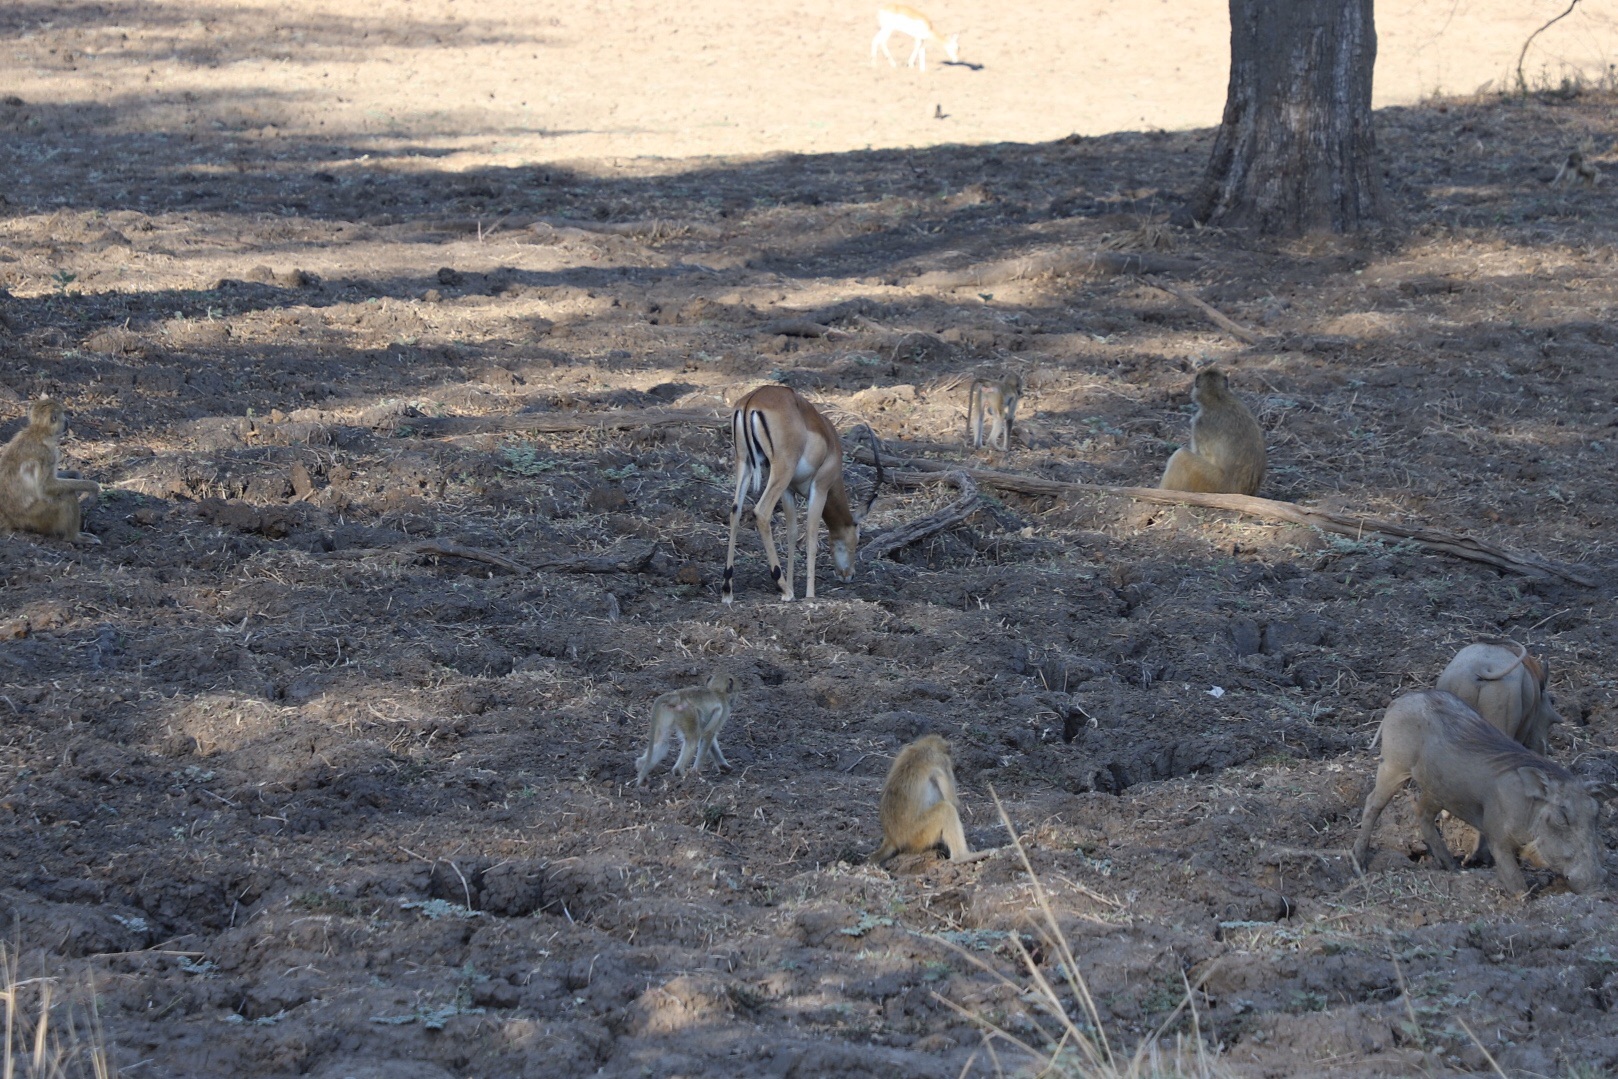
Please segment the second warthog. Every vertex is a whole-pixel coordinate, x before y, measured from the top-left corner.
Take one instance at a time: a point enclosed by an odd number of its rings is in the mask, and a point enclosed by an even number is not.
[[[1551,701],[1548,688],[1548,666],[1514,642],[1482,642],[1463,647],[1440,676],[1435,688],[1453,693],[1506,735],[1537,754],[1547,754],[1549,727],[1562,719]]]

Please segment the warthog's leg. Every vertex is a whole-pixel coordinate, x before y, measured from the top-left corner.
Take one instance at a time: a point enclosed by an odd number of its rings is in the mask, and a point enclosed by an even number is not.
[[[1454,872],[1458,867],[1457,862],[1447,847],[1437,827],[1436,818],[1441,807],[1430,801],[1424,793],[1418,800],[1417,811],[1420,822],[1422,836],[1431,854],[1443,869]]]
[[[1352,854],[1356,864],[1362,871],[1367,863],[1368,850],[1377,821],[1389,802],[1410,776],[1408,771],[1391,767],[1384,761],[1379,767],[1375,785],[1366,802],[1359,835]]]
[[[1513,853],[1507,845],[1494,852],[1498,880],[1507,893],[1515,897],[1524,895],[1528,890],[1525,879]]]

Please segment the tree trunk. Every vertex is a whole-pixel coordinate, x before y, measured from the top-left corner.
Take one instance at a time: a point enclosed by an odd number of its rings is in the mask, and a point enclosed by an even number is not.
[[[1231,0],[1231,65],[1226,107],[1207,171],[1188,208],[1195,221],[1274,234],[1298,234],[1311,231],[1352,232],[1380,222],[1383,207],[1371,112],[1372,77],[1376,51],[1372,0]]]

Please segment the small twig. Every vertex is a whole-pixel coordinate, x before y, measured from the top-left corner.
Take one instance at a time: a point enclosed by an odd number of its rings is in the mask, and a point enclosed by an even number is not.
[[[1188,291],[1173,285],[1142,276],[1139,279],[1146,284],[1170,294],[1198,310],[1216,325],[1238,339],[1249,345],[1258,345],[1261,340],[1258,335],[1231,319],[1215,308]]]
[[[517,574],[531,574],[531,569],[503,556],[487,551],[439,540],[425,540],[390,548],[370,548],[342,550],[325,553],[322,557],[330,559],[357,559],[386,556],[412,561],[433,557],[454,557],[487,563]]]
[[[1571,14],[1578,5],[1581,0],[1571,0],[1568,8],[1539,27],[1526,39],[1520,52],[1516,67],[1516,74],[1519,94],[1526,96],[1527,92],[1527,86],[1523,70],[1523,64],[1528,50],[1531,44],[1537,37],[1551,26]]]
[[[633,544],[597,555],[590,555],[536,562],[534,569],[549,572],[584,573],[637,573],[646,568],[657,550],[654,543]]]
[[[1466,1023],[1463,1019],[1456,1015],[1456,1020],[1484,1056],[1495,1073],[1502,1079],[1510,1079],[1507,1074],[1477,1036]]]
[[[1330,866],[1332,857],[1346,857],[1350,852],[1345,848],[1319,849],[1272,846],[1267,848],[1260,857],[1263,863],[1277,865],[1288,858],[1317,859]]]
[[[90,953],[86,958],[91,959],[125,958],[143,955],[162,955],[195,958],[204,956],[208,953],[201,951],[191,951],[156,948],[150,949],[139,949],[123,951]]]
[[[449,865],[461,882],[463,886],[463,891],[466,901],[466,907],[469,911],[473,909],[469,885],[465,876],[459,869],[455,862],[449,859],[439,859]]]

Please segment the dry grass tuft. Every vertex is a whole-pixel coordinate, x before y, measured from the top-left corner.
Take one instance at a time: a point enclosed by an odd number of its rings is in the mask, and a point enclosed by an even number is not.
[[[97,1010],[93,982],[64,990],[56,977],[20,978],[15,954],[0,944],[0,995],[5,1007],[3,1056],[0,1060],[0,1079],[115,1079],[118,1072],[109,1059]]]
[[[1098,245],[1103,249],[1123,251],[1174,251],[1179,245],[1178,237],[1165,216],[1143,215],[1139,216],[1138,222],[1134,227],[1121,231],[1104,233]]]
[[[1042,1046],[1015,1035],[980,1014],[968,1011],[943,997],[937,999],[983,1028],[997,1074],[1002,1074],[998,1059],[992,1052],[992,1039],[1000,1039],[1034,1057],[1045,1059],[1038,1075],[1070,1079],[1220,1079],[1224,1075],[1203,1042],[1192,986],[1186,984],[1183,998],[1154,1034],[1142,1040],[1127,1060],[1115,1054],[1088,986],[1078,967],[1070,945],[1057,920],[1046,889],[1034,871],[1020,839],[992,786],[990,794],[1033,889],[1039,916],[1034,927],[1043,945],[1043,954],[1056,957],[1061,980],[1053,983],[1016,933],[1008,938],[1023,965],[1029,984],[1019,986],[964,949],[948,941],[940,941],[1035,1004],[1045,1014],[1046,1022],[1036,1022]],[[1165,1035],[1188,1009],[1192,1017],[1191,1035],[1176,1034],[1171,1044],[1165,1044]]]

